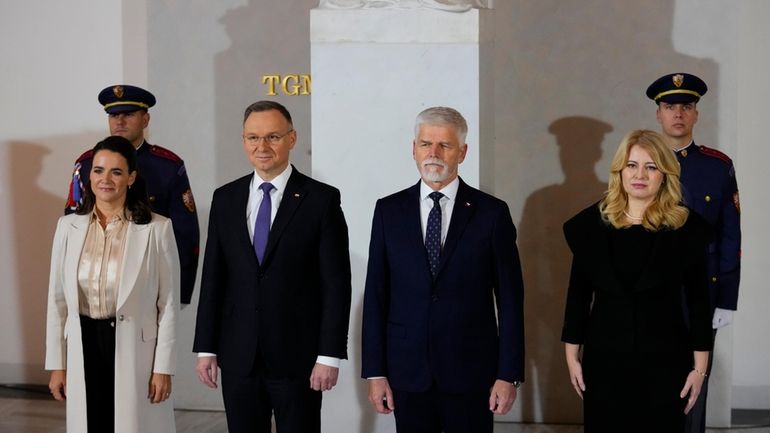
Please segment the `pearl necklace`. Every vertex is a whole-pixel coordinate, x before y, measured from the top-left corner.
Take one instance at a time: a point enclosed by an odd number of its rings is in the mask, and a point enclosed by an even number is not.
[[[643,219],[643,217],[635,217],[631,215],[624,210],[623,213],[623,214],[631,220],[636,221],[642,221]]]

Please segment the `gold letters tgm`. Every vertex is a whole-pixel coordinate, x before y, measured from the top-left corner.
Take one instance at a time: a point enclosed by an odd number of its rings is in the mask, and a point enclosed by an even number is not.
[[[288,74],[283,76],[279,75],[262,75],[262,83],[266,85],[267,89],[266,96],[276,96],[278,91],[288,96],[305,96],[311,94],[311,76],[308,74]]]

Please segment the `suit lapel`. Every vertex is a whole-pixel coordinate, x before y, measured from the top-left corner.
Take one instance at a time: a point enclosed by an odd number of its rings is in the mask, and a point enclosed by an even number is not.
[[[273,252],[282,235],[296,211],[308,193],[305,183],[305,176],[293,168],[292,173],[287,182],[286,188],[283,195],[275,218],[271,226],[262,266],[268,266]]]
[[[66,249],[66,261],[64,265],[66,280],[64,283],[65,290],[69,291],[70,299],[74,299],[76,309],[77,308],[79,295],[78,290],[78,273],[80,258],[85,242],[91,215],[77,215],[71,222],[67,238]]]
[[[437,272],[437,278],[442,271],[457,246],[460,238],[471,218],[475,210],[476,204],[472,196],[470,188],[460,179],[457,194],[454,205],[446,239],[443,247]]]
[[[250,187],[255,176],[253,170],[251,175],[244,176],[237,185],[233,192],[233,196],[226,199],[230,200],[228,208],[231,210],[227,214],[229,223],[229,227],[232,227],[235,244],[238,248],[248,251],[254,258],[254,263],[257,263],[256,255],[254,251],[252,240],[249,234],[246,218]]]
[[[585,234],[586,239],[591,239],[589,247],[592,256],[590,260],[595,265],[590,267],[593,272],[593,277],[599,286],[611,292],[619,290],[623,292],[623,285],[618,278],[611,256],[610,235],[613,229],[603,223],[597,209],[596,213],[597,217],[592,219],[590,232]]]
[[[402,202],[405,228],[405,233],[412,245],[410,251],[416,251],[417,260],[425,265],[422,266],[424,277],[428,283],[432,283],[433,279],[430,272],[430,266],[428,256],[424,242],[424,236],[421,219],[421,205],[420,186],[422,180],[407,190],[406,199]]]
[[[137,277],[141,270],[145,258],[148,253],[148,249],[150,234],[150,227],[152,223],[144,224],[136,224],[130,221],[126,234],[126,239],[121,272],[116,309],[119,311],[128,298],[135,285]]]

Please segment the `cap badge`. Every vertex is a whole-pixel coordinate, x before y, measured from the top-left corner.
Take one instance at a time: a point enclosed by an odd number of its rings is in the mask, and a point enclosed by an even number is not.
[[[682,74],[674,74],[672,78],[673,84],[678,88],[680,88],[681,87],[683,83],[684,77]]]
[[[114,86],[112,90],[114,95],[118,98],[122,98],[124,94],[124,90],[122,86],[118,85],[116,86]]]

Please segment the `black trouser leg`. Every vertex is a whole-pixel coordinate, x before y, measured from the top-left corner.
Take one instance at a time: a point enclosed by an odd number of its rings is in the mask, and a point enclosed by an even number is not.
[[[80,318],[81,324],[86,394],[86,402],[88,433],[109,433],[114,432],[114,407],[115,323],[114,319],[97,320],[82,316]]]

